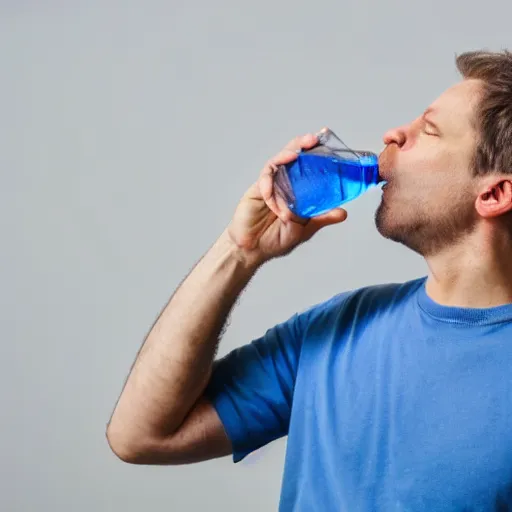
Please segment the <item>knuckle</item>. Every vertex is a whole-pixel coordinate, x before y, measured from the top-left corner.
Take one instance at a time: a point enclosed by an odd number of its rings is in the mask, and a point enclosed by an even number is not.
[[[290,140],[290,141],[285,147],[285,149],[298,149],[301,145],[302,138],[301,136],[297,136]]]

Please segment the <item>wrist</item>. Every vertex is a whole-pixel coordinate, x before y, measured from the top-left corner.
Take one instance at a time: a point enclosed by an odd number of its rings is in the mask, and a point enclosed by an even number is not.
[[[231,257],[235,259],[248,271],[255,272],[267,261],[261,256],[257,250],[245,248],[236,243],[230,235],[228,229],[225,229],[219,238],[218,242],[224,246],[228,250]]]

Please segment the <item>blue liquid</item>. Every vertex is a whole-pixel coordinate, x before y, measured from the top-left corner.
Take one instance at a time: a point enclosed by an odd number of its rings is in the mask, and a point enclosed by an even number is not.
[[[358,162],[343,159],[333,156],[328,156],[315,154],[301,153],[296,160],[281,168],[276,177],[276,190],[285,200],[290,210],[298,216],[308,218],[322,214],[345,203],[354,199],[382,181],[379,176],[377,156],[372,154],[360,157]],[[279,172],[287,174],[279,176]]]

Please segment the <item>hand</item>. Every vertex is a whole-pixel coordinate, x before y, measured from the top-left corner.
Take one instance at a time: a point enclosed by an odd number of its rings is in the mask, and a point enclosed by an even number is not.
[[[274,182],[273,175],[281,165],[294,161],[301,149],[309,149],[318,144],[318,137],[312,133],[296,138],[289,142],[281,152],[267,162],[261,172],[258,180],[245,192],[236,209],[233,217],[227,229],[227,234],[249,261],[261,264],[273,258],[283,256],[289,253],[300,244],[308,240],[323,227],[342,222],[347,218],[347,212],[341,208],[336,208],[322,215],[308,219],[298,217],[291,212],[284,201],[274,193]]]

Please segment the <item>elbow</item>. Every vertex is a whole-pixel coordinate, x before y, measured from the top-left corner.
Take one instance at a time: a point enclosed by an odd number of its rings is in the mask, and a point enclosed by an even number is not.
[[[128,436],[121,432],[114,430],[111,425],[108,425],[106,431],[106,436],[109,447],[116,457],[123,462],[130,464],[147,464],[148,456],[148,449],[139,441],[135,441]]]

